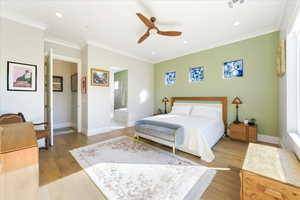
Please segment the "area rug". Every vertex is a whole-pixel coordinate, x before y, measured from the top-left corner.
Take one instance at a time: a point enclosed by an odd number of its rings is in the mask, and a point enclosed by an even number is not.
[[[211,182],[216,173],[215,169],[210,169],[189,160],[173,154],[153,146],[126,136],[122,136],[113,139],[72,150],[71,153],[95,184],[104,194],[110,200],[176,200],[199,199]]]

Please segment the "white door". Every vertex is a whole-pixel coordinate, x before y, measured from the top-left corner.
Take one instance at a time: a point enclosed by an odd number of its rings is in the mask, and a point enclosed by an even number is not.
[[[49,126],[50,134],[51,132],[50,141],[50,145],[52,146],[54,145],[53,138],[53,83],[52,85],[53,77],[53,51],[54,50],[50,49],[48,57],[47,68],[47,78],[46,76],[47,82],[47,120]]]

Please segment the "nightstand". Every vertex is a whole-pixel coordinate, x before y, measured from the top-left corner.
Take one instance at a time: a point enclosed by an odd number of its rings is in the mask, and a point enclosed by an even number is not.
[[[230,126],[230,133],[229,137],[232,139],[234,139],[246,142],[256,142],[257,140],[257,127],[255,124],[254,126],[246,125],[243,123],[237,123],[239,124],[232,123]]]

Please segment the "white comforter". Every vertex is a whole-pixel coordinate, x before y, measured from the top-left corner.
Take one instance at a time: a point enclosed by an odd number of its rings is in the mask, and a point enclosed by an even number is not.
[[[217,143],[224,133],[224,125],[221,120],[211,119],[202,117],[198,117],[181,115],[176,115],[169,114],[165,115],[159,115],[151,117],[145,118],[147,120],[151,120],[164,122],[171,123],[183,126],[184,130],[184,144],[178,148],[181,150],[201,157],[202,160],[209,162],[213,161],[215,157],[211,148]]]

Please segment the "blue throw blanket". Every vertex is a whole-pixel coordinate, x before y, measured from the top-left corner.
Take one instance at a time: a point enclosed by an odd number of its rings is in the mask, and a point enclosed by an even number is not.
[[[175,124],[151,120],[140,120],[135,123],[135,130],[138,132],[158,138],[169,141],[170,142],[174,142],[176,136],[176,141],[175,146],[177,147],[181,146],[184,142],[184,130],[182,126]]]

